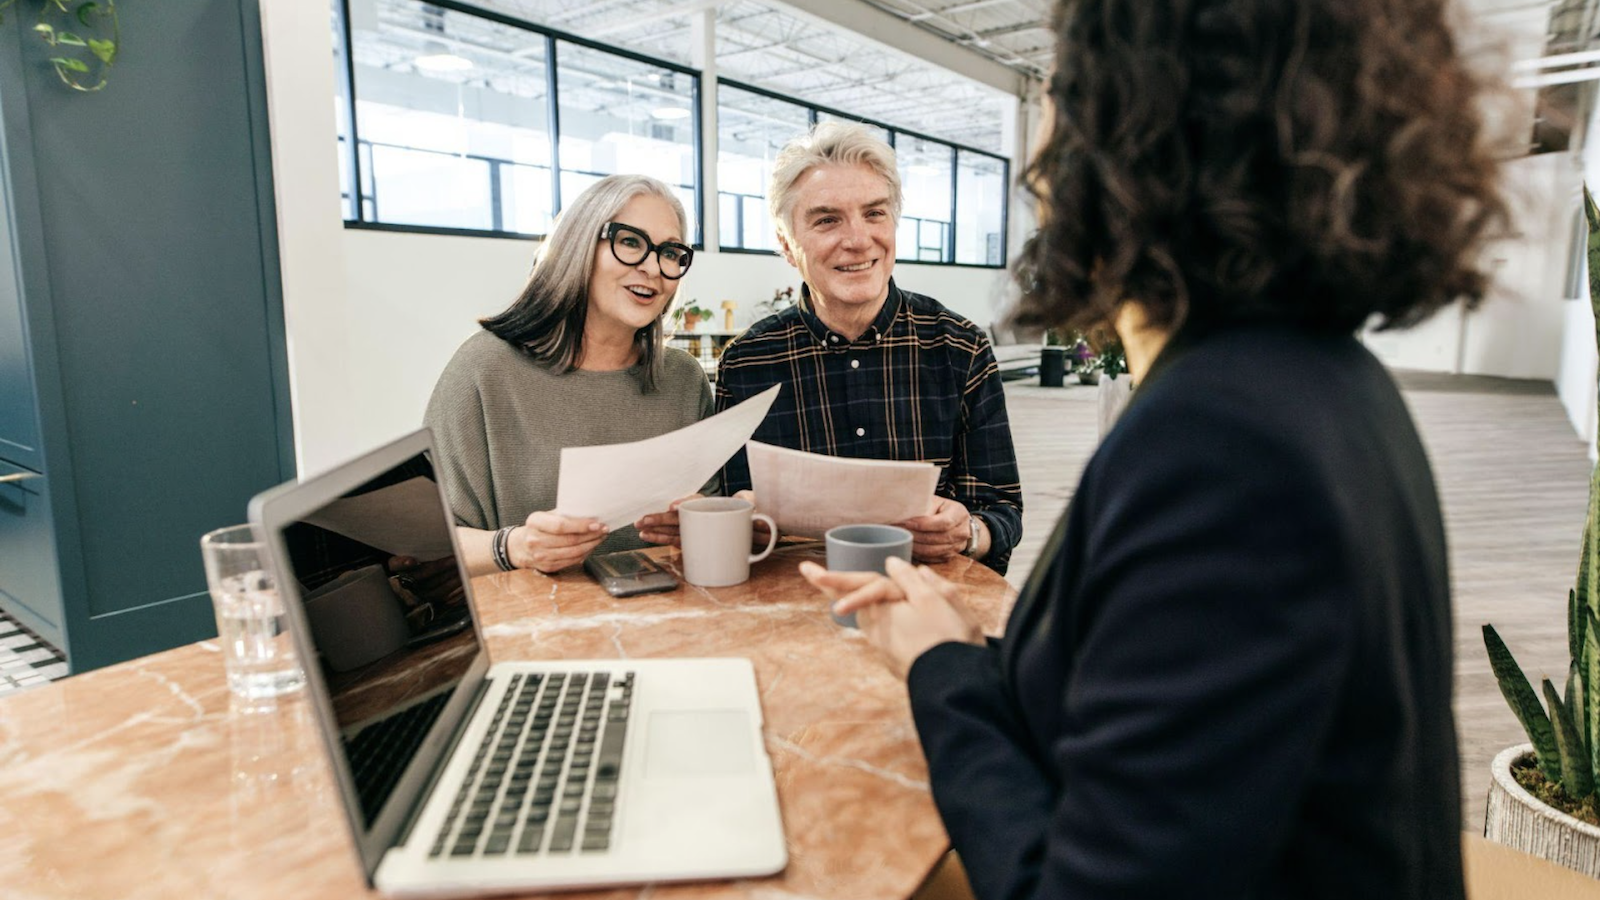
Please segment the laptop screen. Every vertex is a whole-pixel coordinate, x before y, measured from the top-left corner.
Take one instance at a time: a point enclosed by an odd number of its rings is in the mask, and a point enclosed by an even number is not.
[[[365,828],[370,829],[481,649],[451,536],[451,517],[446,513],[429,459],[419,452],[348,491],[299,514],[280,527],[288,573],[297,584],[309,637],[339,732],[338,745],[351,772]]]

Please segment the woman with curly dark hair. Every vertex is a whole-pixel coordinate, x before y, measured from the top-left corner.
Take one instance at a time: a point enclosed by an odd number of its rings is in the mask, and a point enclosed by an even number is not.
[[[1462,898],[1458,764],[1452,713],[1452,630],[1445,536],[1428,458],[1392,379],[1353,335],[1362,325],[1409,326],[1459,298],[1475,305],[1487,287],[1476,251],[1506,214],[1477,112],[1480,87],[1457,56],[1442,0],[1086,0],[1062,3],[1053,22],[1061,44],[1049,90],[1051,126],[1026,178],[1042,204],[1041,227],[1026,252],[1024,316],[1059,327],[1115,326],[1139,391],[1094,458],[1015,607],[1003,639],[986,645],[951,584],[925,569],[894,564],[888,579],[803,568],[906,676],[937,805],[979,898]]]

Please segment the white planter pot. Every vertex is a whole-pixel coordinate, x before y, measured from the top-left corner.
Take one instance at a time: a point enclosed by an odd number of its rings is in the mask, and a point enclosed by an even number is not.
[[[1534,855],[1593,877],[1600,878],[1600,829],[1565,814],[1541,802],[1518,784],[1511,773],[1511,762],[1532,753],[1532,745],[1525,743],[1502,751],[1492,762],[1492,781],[1488,795],[1485,822],[1485,837],[1490,840]]]
[[[1115,424],[1131,398],[1133,383],[1129,374],[1122,373],[1115,376],[1101,375],[1098,386],[1099,435],[1102,441]]]

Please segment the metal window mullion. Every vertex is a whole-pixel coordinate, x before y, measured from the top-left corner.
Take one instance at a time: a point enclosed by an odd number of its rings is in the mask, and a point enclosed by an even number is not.
[[[550,211],[553,223],[554,216],[562,209],[560,149],[559,145],[560,129],[556,39],[547,33],[544,38],[545,42],[547,69],[547,113],[551,158],[551,189],[552,207]]]
[[[340,32],[339,36],[345,57],[342,75],[342,85],[345,95],[348,126],[348,140],[346,150],[350,167],[353,200],[352,207],[356,221],[365,221],[364,215],[360,161],[360,144],[357,119],[353,46],[350,24],[350,0],[341,0],[341,13],[338,24]],[[374,222],[376,219],[376,198],[377,186],[374,180],[373,189]]]

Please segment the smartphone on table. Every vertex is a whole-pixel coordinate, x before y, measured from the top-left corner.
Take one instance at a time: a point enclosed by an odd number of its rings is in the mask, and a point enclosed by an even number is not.
[[[674,590],[678,585],[677,577],[641,551],[622,551],[607,554],[591,555],[584,562],[584,569],[612,596],[623,597],[646,593]]]

